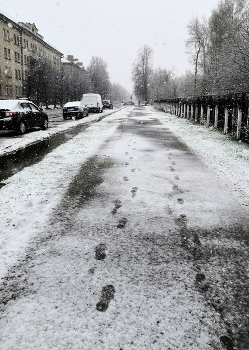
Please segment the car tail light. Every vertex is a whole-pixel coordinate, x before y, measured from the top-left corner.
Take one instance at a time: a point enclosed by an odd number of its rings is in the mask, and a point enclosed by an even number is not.
[[[17,113],[19,112],[6,111],[5,113],[6,117],[13,117],[19,114]]]

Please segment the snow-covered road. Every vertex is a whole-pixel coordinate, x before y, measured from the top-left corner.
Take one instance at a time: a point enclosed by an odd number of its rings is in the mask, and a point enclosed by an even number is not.
[[[0,225],[0,266],[2,302],[0,328],[0,349],[7,349],[180,349],[230,349],[232,337],[240,350],[246,340],[248,306],[247,302],[248,254],[246,239],[249,197],[249,146],[234,141],[210,129],[193,125],[188,121],[148,108],[125,108],[95,124],[49,154],[39,163],[23,170],[6,181],[6,185],[0,191],[1,220]],[[178,142],[172,131],[180,137],[182,143]]]

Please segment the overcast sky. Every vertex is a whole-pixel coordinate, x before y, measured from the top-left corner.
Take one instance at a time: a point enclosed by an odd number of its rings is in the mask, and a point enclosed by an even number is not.
[[[93,55],[102,57],[107,63],[111,81],[120,83],[123,87],[132,92],[131,72],[132,64],[136,58],[138,49],[145,44],[150,46],[154,50],[153,63],[154,68],[174,69],[175,75],[180,76],[187,70],[191,68],[186,51],[185,42],[188,36],[186,26],[196,16],[200,18],[210,16],[212,9],[216,8],[219,0],[93,0],[2,0],[0,9],[3,14],[15,21],[35,23],[40,33],[46,41],[65,55],[72,54],[87,67]]]

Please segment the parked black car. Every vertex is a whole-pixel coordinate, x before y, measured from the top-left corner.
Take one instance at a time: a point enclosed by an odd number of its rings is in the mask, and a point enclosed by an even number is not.
[[[63,107],[63,118],[66,120],[74,118],[82,118],[86,116],[88,116],[89,111],[87,107],[83,105],[82,105],[80,101],[74,101],[70,102],[67,102]]]
[[[48,118],[47,114],[43,112],[41,108],[38,108],[35,104],[28,100],[22,99],[18,100],[0,100],[0,130],[13,130],[19,134],[23,134],[29,129],[36,128],[40,128],[44,130],[48,128]]]
[[[109,100],[103,100],[103,108],[106,108],[113,109],[113,105],[111,101]]]

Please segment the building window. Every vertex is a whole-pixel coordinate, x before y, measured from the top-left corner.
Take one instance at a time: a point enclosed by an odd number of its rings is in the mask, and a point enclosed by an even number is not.
[[[12,86],[10,85],[6,85],[6,96],[12,96]]]
[[[12,78],[12,68],[11,67],[7,67],[6,65],[5,70],[5,77],[8,78]]]
[[[4,40],[9,41],[10,41],[10,34],[8,30],[4,29],[3,30],[3,36]]]
[[[29,45],[28,40],[24,39],[23,40],[23,45],[24,49],[28,49],[29,47]]]
[[[4,47],[4,58],[7,59],[8,59],[8,49]]]
[[[15,46],[17,42],[16,38],[16,34],[14,34],[14,42]]]
[[[8,49],[4,47],[4,57],[5,59],[9,59],[10,61],[10,49]]]
[[[16,69],[15,70],[15,74],[16,80],[21,80],[21,71]]]
[[[0,96],[2,96],[2,87],[0,83]]]
[[[15,62],[20,63],[21,58],[20,53],[15,52],[14,55],[15,53]]]

